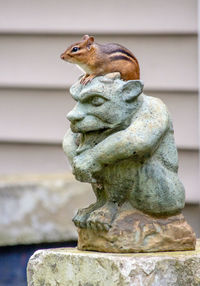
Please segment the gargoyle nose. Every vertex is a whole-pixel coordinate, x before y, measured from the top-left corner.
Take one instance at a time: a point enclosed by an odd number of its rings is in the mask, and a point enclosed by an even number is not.
[[[84,119],[85,115],[85,114],[79,111],[77,112],[78,111],[73,111],[73,110],[67,114],[67,119],[73,123],[77,121],[79,121],[83,119]]]

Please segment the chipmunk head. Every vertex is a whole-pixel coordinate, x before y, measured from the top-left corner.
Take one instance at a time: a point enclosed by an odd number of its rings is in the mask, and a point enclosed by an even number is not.
[[[62,53],[60,57],[64,60],[68,62],[77,64],[83,62],[85,58],[85,55],[88,55],[88,52],[90,52],[92,45],[94,41],[94,37],[88,35],[84,35],[82,39],[82,41],[75,43],[68,47],[66,51]]]

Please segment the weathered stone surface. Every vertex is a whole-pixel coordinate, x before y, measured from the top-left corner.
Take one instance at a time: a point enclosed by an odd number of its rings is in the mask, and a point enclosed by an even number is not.
[[[0,246],[43,242],[64,241],[77,239],[77,232],[71,220],[78,208],[90,203],[94,198],[90,186],[87,184],[81,184],[75,181],[71,174],[52,174],[48,175],[32,175],[0,176]]]
[[[174,252],[143,254],[116,254],[78,251],[77,249],[70,248],[62,249],[40,250],[36,252],[29,261],[27,272],[28,280],[28,286],[39,286],[43,285],[48,286],[200,286],[200,248],[199,242],[196,251]]]
[[[91,250],[107,252],[116,252],[120,253],[133,252],[144,252],[167,251],[195,250],[196,239],[195,234],[184,218],[182,214],[165,218],[156,218],[143,213],[137,210],[130,210],[128,211],[123,211],[119,213],[113,222],[112,227],[108,232],[104,231],[89,229],[78,229],[79,236],[78,237],[78,249],[83,250]]]

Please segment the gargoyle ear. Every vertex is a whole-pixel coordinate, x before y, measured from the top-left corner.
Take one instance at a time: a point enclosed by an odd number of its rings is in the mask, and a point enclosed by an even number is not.
[[[123,92],[123,96],[125,100],[125,101],[130,102],[133,100],[142,93],[144,84],[143,83],[142,81],[138,80],[130,80],[125,82],[124,82],[122,87],[121,92]]]

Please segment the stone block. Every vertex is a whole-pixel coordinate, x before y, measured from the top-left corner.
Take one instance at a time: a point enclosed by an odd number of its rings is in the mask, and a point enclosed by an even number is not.
[[[28,286],[113,286],[200,286],[200,241],[198,241],[196,251],[147,253],[139,254],[123,254],[105,253],[85,251],[80,251],[75,248],[69,248],[42,250],[37,251],[30,259],[27,270]]]
[[[71,221],[77,210],[79,208],[91,203],[94,197],[89,185],[76,182],[71,174],[50,174],[48,175],[26,175],[4,176],[0,176],[0,246],[23,244],[28,244],[46,242],[54,242],[76,240],[77,238],[77,233],[74,225]]]

